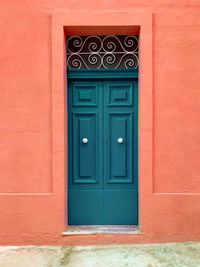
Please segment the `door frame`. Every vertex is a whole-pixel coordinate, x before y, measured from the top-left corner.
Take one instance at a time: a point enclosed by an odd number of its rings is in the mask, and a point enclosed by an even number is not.
[[[74,69],[70,69],[72,70],[67,70],[67,79],[107,79],[105,78],[112,79],[125,79],[138,78],[138,69],[88,69],[80,69],[78,70]]]
[[[135,185],[137,189],[137,224],[132,224],[138,226],[139,204],[139,197],[138,168],[139,170],[138,161],[139,156],[138,153],[138,128],[139,130],[138,123],[138,109],[139,105],[138,76],[138,69],[71,69],[67,71],[67,101],[66,99],[67,105],[67,124],[69,124],[70,117],[69,116],[69,111],[68,109],[70,105],[69,102],[73,100],[69,98],[69,89],[73,89],[69,86],[69,82],[75,80],[75,81],[92,80],[113,80],[111,79],[117,80],[121,80],[132,81],[137,78],[137,85],[133,89],[137,91],[134,94],[134,108],[136,108],[134,113],[137,117],[134,117],[134,131],[132,136],[133,140],[133,155],[132,164],[134,168],[133,174],[134,180],[136,179]],[[70,155],[72,151],[71,146],[68,142],[67,147],[69,148],[67,154],[68,152],[67,159],[68,157],[67,164],[68,174],[67,189],[67,218],[69,217],[69,188],[68,190],[69,184],[69,176],[72,175],[72,171],[70,171],[69,167],[71,163]],[[70,127],[68,127],[67,136],[69,142]],[[68,225],[69,224],[68,219],[67,220]],[[72,96],[72,92],[70,95]]]
[[[111,240],[110,235],[99,235],[98,239],[94,239],[94,235],[80,236],[77,239],[68,237],[66,240],[64,233],[61,239],[64,244],[78,245],[117,244],[137,242],[144,242],[144,240],[149,240],[149,233],[151,233],[153,223],[155,219],[151,212],[153,212],[157,202],[162,200],[162,195],[155,194],[153,184],[154,169],[153,162],[154,141],[153,130],[154,122],[153,111],[154,107],[153,102],[153,65],[153,12],[151,8],[140,8],[130,9],[125,12],[118,12],[99,10],[91,11],[86,15],[85,10],[64,10],[60,11],[55,9],[52,11],[51,24],[51,63],[52,67],[50,75],[50,84],[52,105],[51,112],[51,156],[51,167],[51,185],[49,193],[56,211],[57,217],[56,233],[60,234],[68,228],[67,221],[67,209],[66,205],[67,191],[67,134],[67,126],[66,119],[67,115],[66,94],[67,90],[66,77],[66,35],[82,35],[135,34],[139,34],[139,89],[139,131],[139,151],[138,155],[139,163],[138,177],[139,187],[139,198],[140,202],[139,211],[139,224],[140,234],[131,235],[125,236],[116,234]]]

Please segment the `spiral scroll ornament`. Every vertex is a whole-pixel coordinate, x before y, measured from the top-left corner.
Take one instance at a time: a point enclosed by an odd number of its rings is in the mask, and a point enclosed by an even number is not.
[[[102,69],[132,68],[137,69],[139,64],[138,53],[138,36],[134,35],[122,36],[124,35],[110,35],[106,36],[71,36],[67,38],[67,65],[68,69]]]

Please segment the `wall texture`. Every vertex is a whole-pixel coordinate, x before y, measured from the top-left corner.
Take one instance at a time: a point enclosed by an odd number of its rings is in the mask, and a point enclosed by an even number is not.
[[[200,73],[200,0],[158,0],[154,1],[140,0],[133,1],[129,0],[102,0],[101,2],[89,0],[66,1],[62,0],[21,0],[20,2],[12,0],[1,0],[0,9],[0,160],[0,245],[52,244],[79,245],[95,244],[200,240],[200,107],[200,85],[199,81]],[[65,230],[64,188],[56,196],[52,192],[52,132],[51,63],[51,16],[54,11],[63,12],[68,11],[85,12],[91,14],[102,11],[114,12],[119,15],[129,13],[137,8],[151,8],[153,19],[153,170],[153,188],[151,196],[151,202],[145,211],[145,228],[141,235],[133,237],[122,235],[107,235],[81,236],[64,237],[60,234]],[[59,151],[56,158],[58,166],[60,164]],[[64,174],[60,174],[60,179],[64,179]]]

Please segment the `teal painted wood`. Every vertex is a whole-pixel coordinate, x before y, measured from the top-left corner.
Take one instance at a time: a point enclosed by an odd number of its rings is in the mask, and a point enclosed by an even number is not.
[[[138,69],[97,69],[91,69],[89,70],[85,69],[82,69],[78,70],[73,70],[67,71],[67,78],[70,79],[107,79],[105,78],[112,79],[124,79],[128,78],[132,79],[134,78],[138,78]]]
[[[104,159],[105,172],[104,175],[104,184],[105,188],[120,189],[133,189],[135,185],[133,181],[134,178],[133,173],[133,151],[134,131],[133,127],[134,121],[134,112],[137,107],[135,109],[133,104],[134,100],[134,81],[121,80],[119,81],[104,81],[105,92],[104,99],[105,129],[104,134],[109,141],[108,143],[104,145],[104,152],[105,150]],[[122,138],[123,142],[118,144],[118,138]],[[124,93],[124,97],[122,99],[119,95],[123,96],[122,93]],[[118,92],[118,95],[115,93]]]
[[[125,78],[107,79],[97,78],[84,79],[76,78],[69,79],[68,90],[68,149],[69,153],[68,158],[68,164],[69,168],[68,177],[68,212],[69,224],[75,225],[130,224],[138,224],[138,87],[137,78],[127,78],[125,74]],[[122,138],[123,142],[119,143],[117,138]],[[87,143],[82,142],[84,138],[88,139]],[[88,76],[96,72],[87,72]],[[112,76],[118,73],[110,72]]]
[[[69,182],[68,182],[70,190],[91,189],[102,189],[103,181],[102,182],[103,170],[102,164],[103,158],[103,133],[97,130],[103,127],[103,118],[102,120],[103,112],[103,107],[101,90],[102,88],[102,81],[94,81],[86,80],[84,81],[75,81],[69,82],[68,99],[68,128],[69,168]],[[83,143],[84,138],[88,138],[88,143]]]

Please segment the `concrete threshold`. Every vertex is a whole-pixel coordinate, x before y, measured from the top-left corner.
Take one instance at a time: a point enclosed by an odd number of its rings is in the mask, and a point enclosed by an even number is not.
[[[68,227],[66,231],[61,234],[63,235],[71,235],[98,234],[140,234],[140,232],[138,226],[134,225],[75,225],[71,226],[68,226]]]

